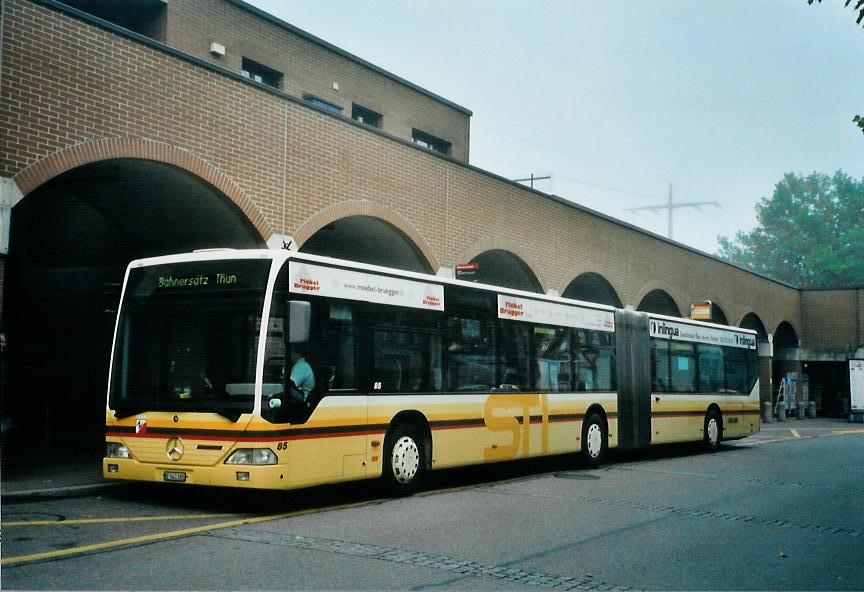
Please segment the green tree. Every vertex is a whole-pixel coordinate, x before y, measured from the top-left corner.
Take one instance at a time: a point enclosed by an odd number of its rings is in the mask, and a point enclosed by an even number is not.
[[[854,10],[858,12],[858,15],[855,23],[861,25],[864,20],[864,0],[857,0],[854,6]],[[864,118],[860,115],[855,115],[853,121],[861,130],[864,134]],[[849,7],[853,0],[845,0],[845,6]],[[807,0],[809,5],[813,4],[814,0]],[[820,4],[822,0],[817,0]]]
[[[862,21],[864,21],[864,0],[855,0],[854,10],[858,12],[858,15],[856,19],[856,24],[862,24]],[[849,7],[853,0],[845,0],[845,6]],[[807,0],[808,4],[811,5],[813,4],[814,0]],[[821,4],[822,0],[816,0]]]
[[[734,240],[722,236],[718,237],[721,247],[718,255],[731,262],[759,273],[801,288],[827,288],[864,287],[864,178],[856,180],[839,171],[832,176],[816,173],[803,177],[789,173],[777,184],[771,198],[762,198],[756,208],[759,225],[750,232],[738,232]]]

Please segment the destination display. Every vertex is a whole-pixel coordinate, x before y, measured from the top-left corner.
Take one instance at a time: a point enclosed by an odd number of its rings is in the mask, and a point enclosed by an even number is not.
[[[290,293],[330,297],[438,311],[444,311],[444,290],[442,285],[356,271],[315,265],[310,263],[290,261],[289,266]]]
[[[498,294],[498,318],[517,320],[528,322],[611,332],[615,331],[614,316],[613,311],[608,311],[570,306],[556,303],[534,300]]]
[[[252,259],[248,260],[222,260],[175,263],[131,269],[128,287],[131,298],[138,298],[152,296],[166,297],[170,294],[178,295],[182,294],[224,292],[253,289],[263,291],[266,286],[271,264],[270,260]]]
[[[748,349],[756,349],[757,345],[755,335],[735,332],[710,327],[706,327],[650,318],[650,337],[673,339],[683,341],[694,342]]]

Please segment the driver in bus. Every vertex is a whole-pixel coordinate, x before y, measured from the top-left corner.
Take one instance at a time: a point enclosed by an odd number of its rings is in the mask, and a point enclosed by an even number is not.
[[[290,357],[292,364],[290,379],[293,384],[300,393],[304,402],[308,399],[309,394],[315,386],[315,380],[313,371],[310,365],[305,358],[305,349],[301,346],[293,346]]]

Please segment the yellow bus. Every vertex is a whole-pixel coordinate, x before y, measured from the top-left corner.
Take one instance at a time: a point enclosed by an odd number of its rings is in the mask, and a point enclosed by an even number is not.
[[[591,467],[601,463],[609,448],[643,448],[655,443],[699,441],[715,450],[723,439],[743,438],[759,430],[759,393],[755,332],[746,330],[282,250],[218,250],[132,261],[127,270],[115,332],[106,409],[106,450],[102,473],[112,479],[271,489],[296,488],[349,480],[383,478],[395,494],[407,494],[420,487],[431,470],[555,454],[578,453]]]

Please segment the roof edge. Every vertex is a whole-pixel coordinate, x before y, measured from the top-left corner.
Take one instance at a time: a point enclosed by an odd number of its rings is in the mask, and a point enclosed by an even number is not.
[[[403,78],[369,62],[289,23],[261,9],[254,6],[243,0],[224,0],[227,2],[262,19],[340,56],[354,62],[363,67],[394,81],[426,96],[469,117],[474,116],[472,111],[433,92],[423,88]]]

